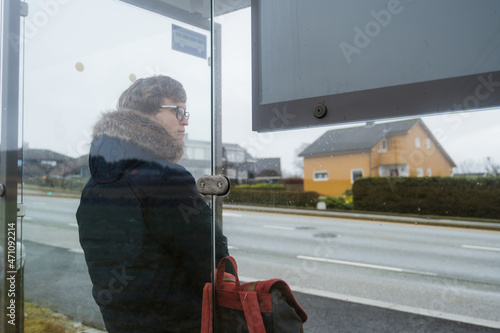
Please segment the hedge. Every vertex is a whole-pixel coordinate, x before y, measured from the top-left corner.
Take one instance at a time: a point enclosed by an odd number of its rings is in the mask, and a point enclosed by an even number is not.
[[[224,198],[224,203],[229,204],[246,204],[263,205],[271,207],[275,206],[303,207],[316,207],[318,200],[319,194],[315,192],[299,192],[287,191],[281,188],[273,189],[243,188],[232,188],[228,196]]]
[[[356,210],[428,215],[433,215],[500,219],[500,177],[468,178],[436,177],[417,178],[384,177],[382,178],[363,178],[356,181],[353,186],[353,203]]]
[[[49,177],[31,177],[25,179],[25,184],[29,185],[33,185],[51,188],[58,188],[77,191],[82,191],[88,180],[88,178],[74,177],[52,177],[48,176]]]
[[[352,202],[349,202],[345,197],[341,196],[329,196],[325,198],[326,207],[327,209],[348,210],[352,210],[353,208]]]

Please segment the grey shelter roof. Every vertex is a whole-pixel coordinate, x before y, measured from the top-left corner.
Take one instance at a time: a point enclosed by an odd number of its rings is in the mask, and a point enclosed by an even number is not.
[[[372,149],[382,138],[401,133],[405,133],[421,119],[411,119],[400,121],[370,125],[356,127],[331,130],[324,134],[299,154],[299,156],[306,156],[330,154],[358,151],[366,151]]]

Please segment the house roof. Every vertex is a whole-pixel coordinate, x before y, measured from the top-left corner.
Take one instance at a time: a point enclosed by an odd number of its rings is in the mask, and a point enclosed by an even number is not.
[[[246,150],[240,146],[240,145],[232,143],[222,143],[222,147],[225,149],[239,150],[243,151],[244,150]]]
[[[87,154],[80,156],[80,157],[69,160],[63,163],[58,164],[51,173],[55,175],[64,176],[65,176],[82,167],[84,167],[88,168],[89,162],[88,163],[89,155]]]
[[[185,139],[185,145],[186,147],[193,146],[206,146],[210,147],[210,141],[193,140],[189,139]]]
[[[421,119],[411,119],[400,121],[377,124],[368,124],[364,126],[331,130],[324,134],[299,154],[299,156],[306,156],[319,155],[358,151],[366,151],[371,149],[383,138],[394,134],[405,133]]]
[[[46,149],[33,149],[29,148],[22,150],[20,149],[18,152],[18,157],[20,158],[22,153],[23,160],[34,160],[39,161],[43,160],[50,161],[55,161],[59,163],[67,162],[73,159],[68,156]]]

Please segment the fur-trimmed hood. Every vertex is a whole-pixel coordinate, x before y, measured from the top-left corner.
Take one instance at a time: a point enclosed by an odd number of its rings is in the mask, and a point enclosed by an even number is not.
[[[90,151],[90,168],[93,176],[116,179],[118,168],[121,173],[127,166],[128,161],[135,161],[134,163],[145,161],[167,162],[176,163],[181,159],[184,151],[184,146],[182,141],[175,138],[165,130],[163,126],[152,118],[137,111],[126,109],[121,109],[105,113],[95,126],[93,132],[93,138]],[[109,170],[98,170],[104,168]]]

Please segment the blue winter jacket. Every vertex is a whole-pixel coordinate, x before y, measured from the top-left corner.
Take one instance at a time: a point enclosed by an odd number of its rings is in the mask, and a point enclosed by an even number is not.
[[[185,168],[168,159],[174,160],[182,154],[177,143],[172,144],[171,137],[151,120],[135,111],[121,110],[106,114],[96,126],[89,156],[91,176],[83,191],[77,214],[80,240],[84,253],[93,287],[93,296],[100,308],[108,332],[142,332],[200,332],[202,291],[205,283],[210,281],[211,263],[211,210],[197,191],[193,177]],[[217,225],[215,234],[216,262],[228,255],[226,239]]]

